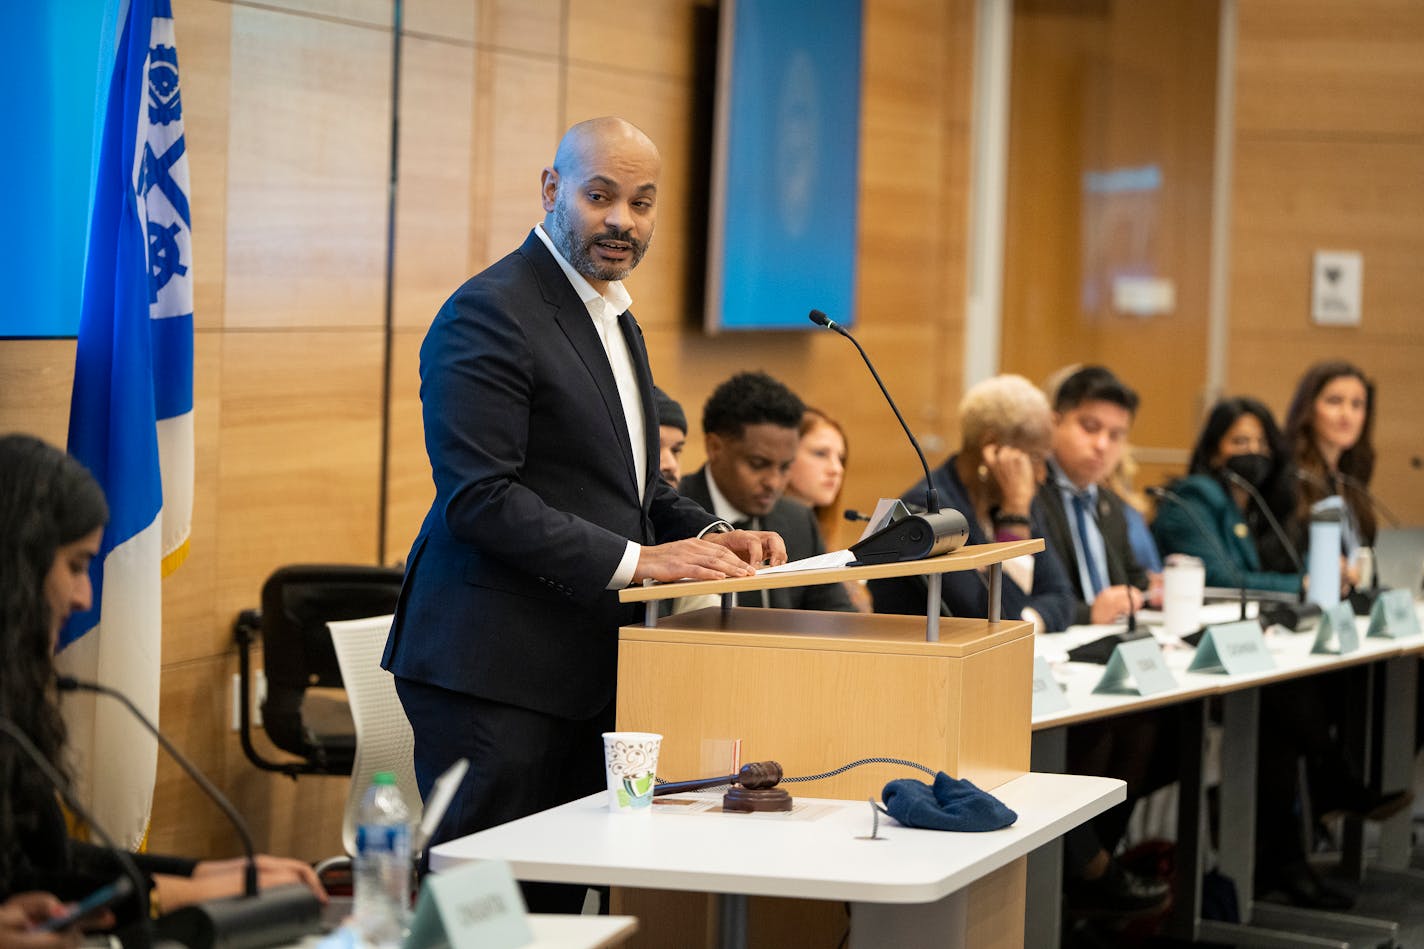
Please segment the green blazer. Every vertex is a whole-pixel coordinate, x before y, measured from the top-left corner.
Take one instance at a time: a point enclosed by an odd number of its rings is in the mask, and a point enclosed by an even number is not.
[[[1242,517],[1242,513],[1218,480],[1206,474],[1197,474],[1178,480],[1170,487],[1197,515],[1196,520],[1177,503],[1164,499],[1158,503],[1152,532],[1162,554],[1183,553],[1199,558],[1205,566],[1205,581],[1208,586],[1232,588],[1244,585],[1251,589],[1291,592],[1298,592],[1303,584],[1301,574],[1263,571],[1255,540]],[[1197,519],[1212,532],[1213,538],[1204,537]]]

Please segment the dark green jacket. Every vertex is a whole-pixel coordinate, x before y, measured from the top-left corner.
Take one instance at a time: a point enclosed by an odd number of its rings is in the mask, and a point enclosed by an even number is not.
[[[1192,509],[1204,526],[1211,530],[1212,539],[1203,536],[1203,530],[1181,506],[1167,499],[1159,501],[1152,532],[1162,554],[1183,553],[1199,558],[1205,566],[1205,581],[1208,586],[1234,588],[1244,585],[1251,589],[1298,593],[1302,584],[1301,574],[1263,571],[1255,539],[1236,505],[1220,482],[1208,475],[1196,474],[1177,481],[1171,487]]]

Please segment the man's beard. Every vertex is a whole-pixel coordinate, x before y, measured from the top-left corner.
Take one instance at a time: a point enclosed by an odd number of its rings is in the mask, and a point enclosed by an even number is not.
[[[555,245],[574,269],[587,279],[603,281],[615,281],[625,279],[638,265],[646,252],[650,239],[646,241],[636,240],[630,231],[607,230],[579,239],[573,222],[569,218],[566,201],[561,196],[556,202],[553,214],[553,232],[550,236]],[[632,257],[624,264],[601,264],[592,257],[592,249],[595,244],[606,240],[618,241],[629,245]]]

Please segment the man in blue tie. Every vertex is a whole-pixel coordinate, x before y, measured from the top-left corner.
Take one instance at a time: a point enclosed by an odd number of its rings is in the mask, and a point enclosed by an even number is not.
[[[1064,380],[1053,397],[1053,431],[1049,473],[1037,495],[1045,513],[1048,546],[1058,553],[1068,571],[1078,600],[1074,623],[1109,624],[1127,613],[1129,603],[1138,609],[1149,578],[1131,549],[1123,499],[1100,483],[1120,462],[1138,403],[1138,395],[1106,368],[1091,365],[1077,370]]]

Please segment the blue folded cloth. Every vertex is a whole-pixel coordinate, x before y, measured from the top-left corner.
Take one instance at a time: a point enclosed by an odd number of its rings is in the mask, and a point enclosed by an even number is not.
[[[970,780],[953,778],[941,771],[936,776],[933,787],[918,779],[900,779],[889,782],[881,792],[886,811],[901,824],[911,827],[960,832],[981,832],[997,830],[1012,825],[1017,819],[1017,814],[992,795],[979,789]]]

